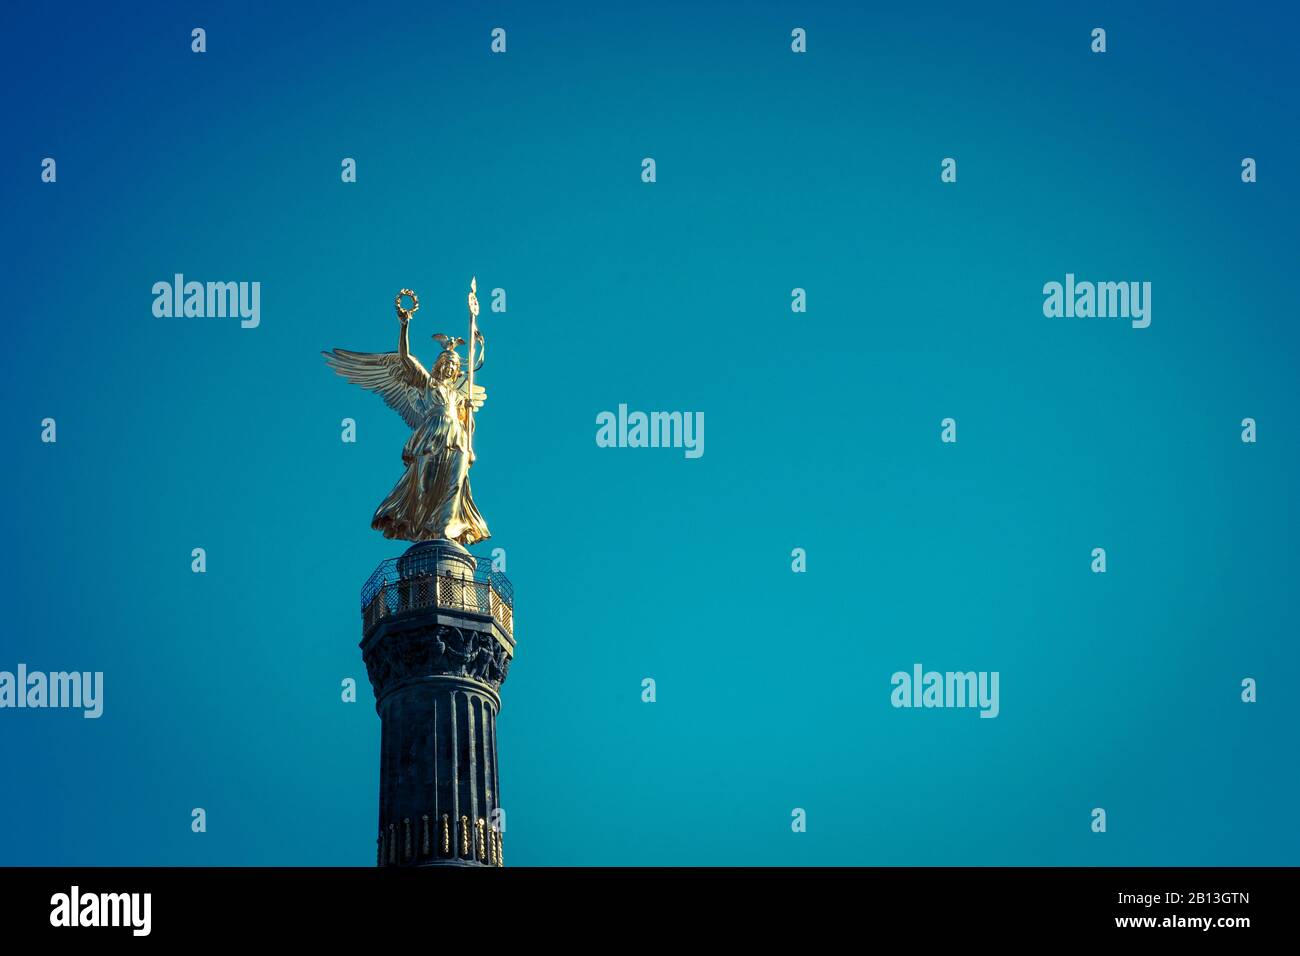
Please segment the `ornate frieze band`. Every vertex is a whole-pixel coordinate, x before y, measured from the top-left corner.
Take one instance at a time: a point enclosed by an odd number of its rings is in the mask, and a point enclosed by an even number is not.
[[[495,693],[507,676],[511,657],[504,646],[489,632],[464,629],[448,625],[426,625],[390,632],[368,649],[365,661],[376,699],[381,700],[389,689],[404,680],[434,676],[460,677],[485,684]]]

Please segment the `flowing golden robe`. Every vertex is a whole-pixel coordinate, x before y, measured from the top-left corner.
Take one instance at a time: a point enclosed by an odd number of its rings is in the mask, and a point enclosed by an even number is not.
[[[467,546],[490,537],[490,533],[472,498],[468,474],[473,460],[469,439],[473,421],[469,408],[482,406],[487,392],[475,383],[472,401],[455,352],[445,351],[430,374],[406,349],[406,329],[404,325],[398,353],[363,353],[340,349],[322,353],[330,367],[349,380],[379,394],[390,407],[399,412],[413,431],[401,454],[406,471],[373,515],[372,526],[389,538],[417,541],[449,539]]]
[[[423,391],[411,404],[420,421],[405,445],[401,456],[406,470],[393,489],[376,510],[371,525],[387,537],[413,541],[448,539],[467,545],[486,539],[490,533],[472,498],[469,479],[469,470],[472,459],[468,449],[469,405],[461,388],[445,383],[434,383],[431,378]]]

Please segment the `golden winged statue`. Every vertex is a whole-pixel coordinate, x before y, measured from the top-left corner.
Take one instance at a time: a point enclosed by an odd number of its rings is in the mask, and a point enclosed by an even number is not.
[[[409,349],[409,321],[420,305],[412,290],[403,289],[395,300],[400,327],[397,352],[368,353],[337,349],[321,353],[330,367],[349,381],[378,394],[413,430],[402,451],[403,475],[375,512],[371,525],[389,538],[416,542],[445,539],[468,545],[487,539],[491,534],[470,493],[469,470],[475,458],[472,449],[475,410],[484,404],[487,392],[473,381],[473,372],[482,367],[485,340],[477,328],[478,305],[473,282],[469,296],[469,359],[464,368],[457,347],[466,341],[443,334],[433,336],[443,347],[429,372]],[[402,305],[409,296],[411,306]]]

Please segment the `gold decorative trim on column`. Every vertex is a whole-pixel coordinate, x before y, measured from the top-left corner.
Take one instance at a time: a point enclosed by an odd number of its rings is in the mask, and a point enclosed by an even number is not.
[[[441,818],[440,833],[440,852],[442,856],[451,856],[451,848],[450,823],[448,814],[442,814]]]
[[[469,826],[469,818],[463,814],[460,818],[460,856],[463,858],[471,858],[471,848],[470,846],[471,838]]]

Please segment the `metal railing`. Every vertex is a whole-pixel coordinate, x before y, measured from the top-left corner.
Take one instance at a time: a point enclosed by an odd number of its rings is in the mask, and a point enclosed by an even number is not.
[[[363,629],[367,630],[383,618],[406,611],[435,607],[491,616],[509,634],[513,635],[513,589],[506,575],[480,566],[471,571],[467,565],[438,566],[442,556],[436,548],[424,552],[386,560],[379,565],[363,587],[361,595]]]

